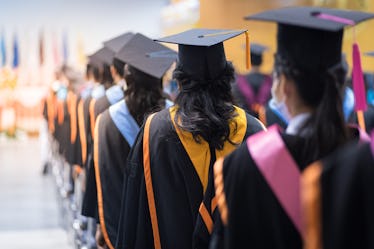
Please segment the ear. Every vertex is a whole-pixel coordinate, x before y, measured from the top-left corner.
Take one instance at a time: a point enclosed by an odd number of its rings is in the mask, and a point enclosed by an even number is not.
[[[280,83],[279,81],[280,86],[280,90],[282,94],[285,99],[289,99],[292,98],[295,90],[295,86],[293,83],[293,82],[286,78],[287,77],[283,74],[281,74],[280,77]]]

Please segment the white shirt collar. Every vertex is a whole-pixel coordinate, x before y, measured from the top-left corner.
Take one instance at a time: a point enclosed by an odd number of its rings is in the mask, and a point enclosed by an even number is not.
[[[286,131],[287,134],[296,135],[300,135],[299,132],[305,122],[311,115],[310,113],[302,113],[295,116],[290,120],[288,125]]]

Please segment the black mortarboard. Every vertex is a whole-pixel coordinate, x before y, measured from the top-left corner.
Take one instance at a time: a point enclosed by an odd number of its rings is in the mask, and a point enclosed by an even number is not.
[[[250,52],[251,54],[262,55],[264,51],[268,50],[268,47],[260,44],[258,43],[253,43],[252,41],[250,48]]]
[[[104,42],[103,41],[104,46],[110,49],[114,52],[117,53],[127,42],[131,40],[131,38],[135,35],[131,32],[128,32],[121,35],[111,39]]]
[[[268,50],[268,47],[257,43],[251,43],[250,48],[251,64],[254,66],[258,66],[262,64],[262,55],[264,51]]]
[[[100,49],[92,55],[89,57],[92,58],[92,56],[94,60],[97,60],[101,62],[101,64],[104,63],[110,65],[111,65],[113,59],[115,54],[113,51],[106,47],[104,47]]]
[[[116,58],[143,72],[156,78],[161,79],[162,77],[176,59],[178,54],[174,51],[164,46],[141,34],[137,33],[130,40],[126,45],[121,48],[119,52],[115,56]]]
[[[374,57],[372,56],[374,56],[374,51],[369,51],[371,52],[366,52],[365,55],[370,56]]]
[[[288,8],[275,9],[252,15],[245,17],[249,20],[256,20],[269,21],[278,23],[277,45],[278,43],[277,53],[292,62],[295,66],[309,70],[316,70],[328,68],[341,62],[341,54],[343,31],[344,27],[353,25],[373,17],[374,15],[370,13],[314,7],[286,7]]]
[[[227,30],[205,29],[193,29],[174,35],[155,40],[155,41],[178,44],[179,50],[178,54],[179,56],[179,62],[183,70],[193,78],[196,79],[200,79],[209,80],[214,79],[220,76],[225,68],[227,63],[223,45],[224,41],[237,36],[247,31],[245,30]]]
[[[101,68],[103,64],[103,61],[97,57],[95,53],[93,54],[88,56],[88,64],[94,67]]]

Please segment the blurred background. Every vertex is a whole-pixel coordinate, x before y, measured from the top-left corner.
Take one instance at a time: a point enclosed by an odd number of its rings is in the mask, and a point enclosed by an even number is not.
[[[152,38],[156,38],[193,28],[248,29],[251,42],[260,43],[271,47],[264,55],[263,72],[271,73],[275,46],[275,24],[249,21],[245,21],[243,17],[263,10],[297,5],[320,6],[374,12],[374,0],[368,0],[142,0],[0,0],[0,240],[3,248],[71,248],[67,242],[65,234],[60,228],[61,221],[58,220],[58,207],[48,179],[42,178],[38,143],[36,139],[42,118],[43,101],[55,77],[56,70],[63,65],[68,65],[84,75],[87,57],[102,46],[102,42],[129,31],[142,33]],[[246,74],[244,49],[245,35],[224,42],[228,59],[232,60],[238,73]],[[355,34],[362,52],[374,50],[374,21],[369,21],[355,27]],[[344,36],[344,49],[349,65],[351,62],[351,45],[354,38],[352,30],[348,29]],[[363,69],[367,72],[374,72],[374,57],[362,56]]]
[[[275,24],[249,21],[245,21],[243,17],[249,14],[258,12],[262,10],[285,6],[310,5],[367,11],[374,11],[374,2],[370,0],[265,0],[261,1],[247,0],[162,0],[54,0],[50,1],[42,0],[14,0],[10,1],[0,0],[0,131],[7,131],[10,136],[16,128],[32,133],[38,131],[38,120],[40,112],[40,100],[45,94],[47,88],[54,78],[54,72],[59,65],[67,64],[84,72],[86,56],[98,49],[105,40],[128,31],[139,32],[153,38],[178,32],[194,27],[242,29],[249,29],[250,41],[264,44],[270,46],[271,50],[264,54],[264,70],[270,72],[272,68],[275,39]],[[245,41],[244,36],[229,41],[225,43],[228,58],[233,61],[238,72],[245,73],[244,45]],[[373,50],[373,40],[370,34],[374,27],[373,20],[359,25],[356,29],[356,35],[362,51]],[[345,32],[344,51],[350,64],[351,53],[352,29]],[[362,57],[364,70],[369,71],[374,70],[374,58]]]

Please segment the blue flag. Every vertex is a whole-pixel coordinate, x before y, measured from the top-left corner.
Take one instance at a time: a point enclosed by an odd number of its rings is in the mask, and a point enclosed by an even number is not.
[[[13,47],[13,62],[12,64],[13,68],[17,68],[19,64],[19,53],[18,40],[16,35],[14,36]]]
[[[5,38],[4,31],[2,31],[0,43],[0,47],[1,59],[1,66],[5,66],[6,62],[6,49]]]

